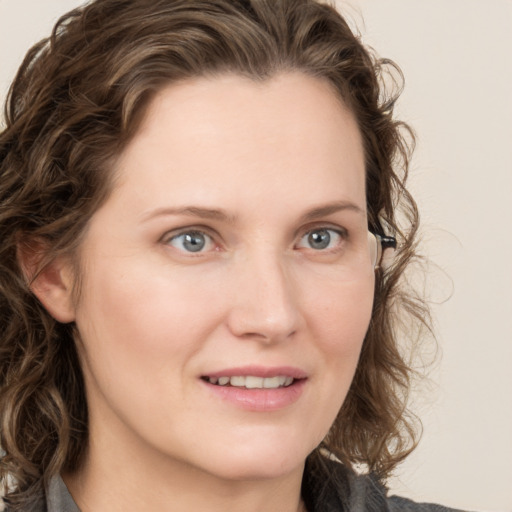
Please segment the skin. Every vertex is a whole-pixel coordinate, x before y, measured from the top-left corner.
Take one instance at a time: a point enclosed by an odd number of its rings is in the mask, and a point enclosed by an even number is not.
[[[347,393],[371,315],[375,277],[368,252],[363,149],[355,120],[327,83],[300,73],[282,73],[263,83],[232,75],[195,79],[163,88],[150,104],[141,127],[115,165],[116,188],[92,219],[80,250],[83,284],[80,300],[73,304],[71,266],[56,264],[38,294],[51,312],[62,321],[76,321],[81,340],[77,342],[85,379],[90,418],[90,442],[85,463],[79,472],[63,476],[82,512],[146,510],[178,511],[295,511],[300,509],[300,486],[305,458],[326,435]],[[201,377],[220,370],[244,365],[293,366],[306,375],[299,399],[273,411],[246,410],[213,394]],[[205,231],[205,249],[187,253],[180,232]],[[310,233],[330,228],[331,243],[325,250],[311,246]]]

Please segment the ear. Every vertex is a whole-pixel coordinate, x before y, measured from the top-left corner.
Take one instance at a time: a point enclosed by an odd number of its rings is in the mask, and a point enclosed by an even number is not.
[[[59,255],[46,264],[42,263],[47,253],[44,249],[44,244],[37,243],[33,244],[18,244],[17,251],[18,261],[31,290],[52,317],[62,323],[68,323],[75,320],[75,310],[73,298],[73,288],[74,278],[71,264],[68,258]]]

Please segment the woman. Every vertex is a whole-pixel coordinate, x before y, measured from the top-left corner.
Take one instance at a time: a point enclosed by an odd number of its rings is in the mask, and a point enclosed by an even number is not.
[[[416,445],[415,425],[404,409],[410,371],[397,343],[398,328],[409,316],[421,323],[426,308],[400,286],[401,276],[413,257],[417,222],[416,205],[405,189],[409,152],[406,127],[392,117],[395,94],[385,94],[381,79],[388,63],[372,57],[333,9],[312,0],[194,1],[98,0],[61,18],[52,35],[29,52],[12,87],[7,110],[6,128],[0,137],[1,337],[1,474],[6,486],[8,510],[173,510],[315,511],[332,510],[440,510],[385,495],[384,479]]]

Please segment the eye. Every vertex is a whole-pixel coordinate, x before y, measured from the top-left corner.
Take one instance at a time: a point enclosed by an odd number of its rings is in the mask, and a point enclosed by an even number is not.
[[[184,252],[195,253],[204,252],[212,249],[214,243],[211,236],[201,231],[195,230],[182,232],[171,237],[166,243],[179,250]]]
[[[312,249],[318,251],[333,249],[339,246],[345,237],[345,235],[342,231],[330,228],[318,228],[305,233],[297,245],[296,247]]]

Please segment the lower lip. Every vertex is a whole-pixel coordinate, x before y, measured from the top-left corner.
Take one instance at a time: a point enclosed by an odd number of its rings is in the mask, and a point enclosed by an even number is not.
[[[277,411],[289,406],[296,402],[300,397],[304,389],[305,385],[307,379],[300,379],[293,382],[290,386],[271,389],[252,389],[230,386],[223,386],[215,385],[203,380],[202,383],[215,395],[225,401],[245,410],[259,412],[268,412]]]

